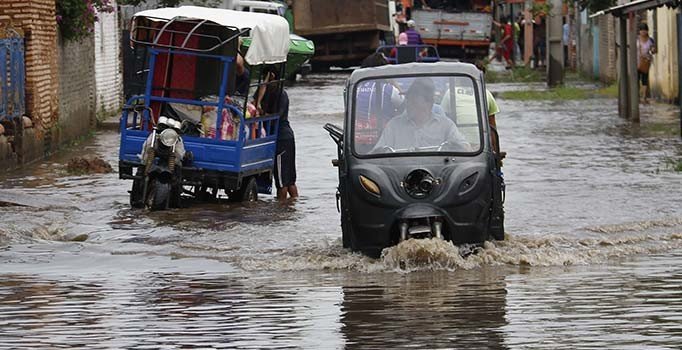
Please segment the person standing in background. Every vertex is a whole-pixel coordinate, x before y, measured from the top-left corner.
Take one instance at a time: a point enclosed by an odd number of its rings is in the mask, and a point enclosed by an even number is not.
[[[638,75],[643,87],[643,96],[641,96],[643,104],[647,104],[650,91],[649,88],[649,73],[650,65],[653,59],[653,55],[656,53],[655,40],[648,35],[648,25],[645,23],[639,23],[639,36],[637,40],[637,49]]]
[[[407,25],[408,29],[404,32],[407,34],[408,41],[408,45],[422,45],[423,43],[422,39],[420,35],[415,29],[416,24],[414,20],[409,20],[407,21]]]
[[[512,20],[513,31],[514,43],[513,41],[514,47],[514,57],[515,63],[520,60],[522,59],[520,45],[520,38],[521,28],[519,24],[519,23],[521,19],[519,14],[516,20]]]
[[[279,114],[279,122],[276,155],[275,156],[274,173],[275,183],[277,191],[277,199],[284,202],[289,196],[292,200],[299,196],[296,184],[295,143],[295,139],[293,130],[290,125],[288,118],[289,106],[289,99],[285,89],[282,87],[280,93],[280,83],[276,83],[279,79],[278,73],[275,69],[271,69],[264,72],[265,76],[264,83],[259,89],[257,101],[257,107],[262,115]]]

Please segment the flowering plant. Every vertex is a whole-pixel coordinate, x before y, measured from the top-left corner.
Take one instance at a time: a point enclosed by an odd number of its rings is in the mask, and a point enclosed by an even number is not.
[[[108,13],[114,11],[114,7],[110,5],[110,0],[56,0],[56,19],[63,37],[66,40],[80,40],[93,32],[94,28],[94,23],[98,20],[97,13]]]

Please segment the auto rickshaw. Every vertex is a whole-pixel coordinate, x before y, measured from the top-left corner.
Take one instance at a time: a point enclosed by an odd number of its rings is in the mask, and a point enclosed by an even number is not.
[[[338,158],[331,162],[338,168],[339,178],[337,201],[341,214],[343,246],[377,258],[383,249],[411,238],[434,238],[447,240],[457,244],[479,244],[487,240],[504,240],[504,182],[502,177],[499,145],[490,137],[497,132],[488,124],[485,88],[482,73],[474,65],[463,63],[437,62],[432,64],[410,63],[354,70],[348,81],[345,92],[345,118],[343,127],[328,124],[324,126],[338,146]]]
[[[139,12],[132,18],[131,43],[147,63],[141,71],[146,82],[144,94],[131,97],[124,108],[120,123],[119,178],[133,180],[130,198],[131,206],[158,209],[178,206],[182,194],[200,198],[216,198],[222,190],[232,201],[254,201],[260,193],[271,193],[272,176],[278,131],[279,115],[261,113],[253,101],[262,85],[264,69],[277,69],[281,78],[285,71],[290,42],[288,24],[284,18],[274,15],[189,6],[177,8],[164,8]],[[240,53],[240,44],[248,40],[246,51]],[[267,83],[282,86],[282,79]],[[239,75],[241,66],[246,69]]]

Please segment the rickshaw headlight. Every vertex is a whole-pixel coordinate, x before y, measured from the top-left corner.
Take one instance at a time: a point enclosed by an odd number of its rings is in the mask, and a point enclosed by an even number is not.
[[[368,178],[364,176],[360,175],[359,178],[360,182],[362,186],[367,192],[380,196],[381,194],[379,186],[373,181]]]
[[[173,146],[177,143],[179,139],[179,135],[175,130],[171,129],[167,129],[163,131],[162,131],[159,137],[162,144],[168,147],[172,147]]]

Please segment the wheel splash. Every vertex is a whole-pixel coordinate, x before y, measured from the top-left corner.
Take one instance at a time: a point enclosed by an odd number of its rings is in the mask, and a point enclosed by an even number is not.
[[[477,247],[473,246],[466,246],[458,247],[452,244],[451,242],[436,238],[428,238],[426,239],[409,239],[398,244],[398,245],[384,249],[382,253],[381,259],[384,265],[389,269],[404,271],[433,270],[445,270],[470,269],[479,265],[466,257],[478,251]]]

